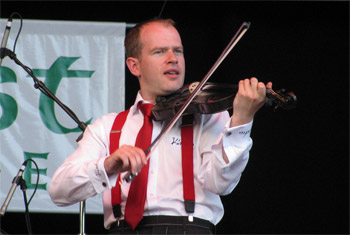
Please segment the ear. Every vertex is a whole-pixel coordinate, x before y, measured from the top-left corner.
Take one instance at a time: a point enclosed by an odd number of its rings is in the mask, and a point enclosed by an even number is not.
[[[139,77],[141,74],[139,67],[139,60],[136,58],[132,57],[128,57],[126,60],[126,62],[127,66],[130,71],[134,76]]]

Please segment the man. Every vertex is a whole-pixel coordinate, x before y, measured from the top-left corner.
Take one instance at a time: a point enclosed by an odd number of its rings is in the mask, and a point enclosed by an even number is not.
[[[173,21],[156,19],[144,22],[139,24],[129,31],[125,40],[127,58],[126,63],[131,73],[139,79],[140,88],[135,103],[126,114],[123,123],[116,121],[121,116],[114,113],[105,115],[97,120],[87,128],[77,150],[63,163],[55,173],[50,184],[49,192],[53,201],[60,206],[70,205],[103,192],[104,216],[105,228],[110,229],[111,233],[188,233],[212,233],[215,224],[219,222],[223,215],[223,207],[219,195],[229,194],[236,186],[247,163],[252,142],[249,135],[254,115],[265,102],[266,86],[255,78],[239,81],[239,88],[233,103],[234,114],[230,118],[228,112],[206,115],[195,114],[189,125],[193,128],[184,130],[185,117],[174,126],[148,157],[145,153],[146,147],[134,147],[144,144],[137,137],[149,121],[153,140],[158,136],[166,122],[149,120],[140,105],[156,104],[156,97],[171,94],[183,86],[185,74],[185,62],[182,41]],[[137,176],[129,183],[125,182],[119,183],[130,173]],[[139,198],[138,194],[143,194],[138,202],[143,206],[134,203],[134,199]],[[146,177],[146,183],[140,184],[142,177]],[[109,139],[118,132],[118,139]],[[140,193],[145,184],[145,193]],[[117,131],[114,125],[121,125]],[[111,152],[111,145],[117,146]],[[269,82],[266,87],[272,87]],[[181,164],[189,159],[186,164]]]

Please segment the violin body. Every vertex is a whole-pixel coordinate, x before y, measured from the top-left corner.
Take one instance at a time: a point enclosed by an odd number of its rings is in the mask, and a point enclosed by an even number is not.
[[[233,104],[233,101],[238,90],[238,85],[211,83],[207,82],[195,97],[189,106],[185,110],[182,115],[195,114],[197,113],[202,114],[211,114],[220,112],[231,109]],[[166,120],[172,118],[179,110],[191,94],[198,83],[194,83],[184,87],[172,94],[165,96],[161,96],[157,97],[156,103],[152,109],[152,112],[154,120],[159,121]],[[267,89],[266,95],[265,106],[273,106],[274,110],[280,107],[287,109],[291,109],[295,107],[296,103],[296,97],[293,92],[286,93],[284,89],[276,92],[271,89]]]

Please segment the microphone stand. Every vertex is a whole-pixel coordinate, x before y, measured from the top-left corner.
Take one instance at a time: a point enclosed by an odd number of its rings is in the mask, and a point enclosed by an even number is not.
[[[19,182],[21,189],[23,193],[25,208],[25,218],[27,226],[28,234],[32,235],[32,229],[30,219],[29,213],[28,202],[26,192],[27,186],[25,181],[22,176],[21,176],[19,180],[21,182]]]
[[[35,88],[38,89],[47,96],[54,100],[77,124],[80,129],[82,130],[82,134],[78,137],[76,141],[79,142],[83,136],[83,134],[87,126],[84,122],[80,121],[73,111],[70,109],[59,100],[45,85],[45,84],[36,77],[31,69],[23,64],[16,56],[16,54],[10,50],[6,48],[1,48],[0,51],[0,56],[2,60],[5,56],[9,56],[13,61],[14,59],[15,63],[22,67],[33,79]],[[80,202],[80,235],[84,235],[85,233],[85,220],[86,204],[85,200]]]
[[[1,216],[5,215],[5,213],[14,193],[18,185],[20,185],[24,197],[25,211],[25,217],[27,228],[28,234],[32,235],[32,231],[29,213],[29,205],[27,199],[26,191],[27,187],[26,183],[22,176],[25,169],[26,168],[27,160],[22,164],[22,165],[17,174],[14,178],[12,182],[12,187],[11,187],[7,196],[1,208],[0,213]],[[33,196],[35,192],[36,191],[34,191]]]

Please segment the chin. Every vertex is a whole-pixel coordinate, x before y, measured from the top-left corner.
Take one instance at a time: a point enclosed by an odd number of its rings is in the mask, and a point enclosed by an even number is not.
[[[161,95],[168,95],[175,92],[181,88],[183,87],[183,79],[179,80],[181,79],[177,79],[175,80],[169,81],[165,84],[162,85],[164,85],[163,88],[164,88],[163,91],[165,93]]]
[[[174,84],[171,88],[167,90],[168,94],[173,93],[177,91],[183,87],[183,83],[179,84]]]

